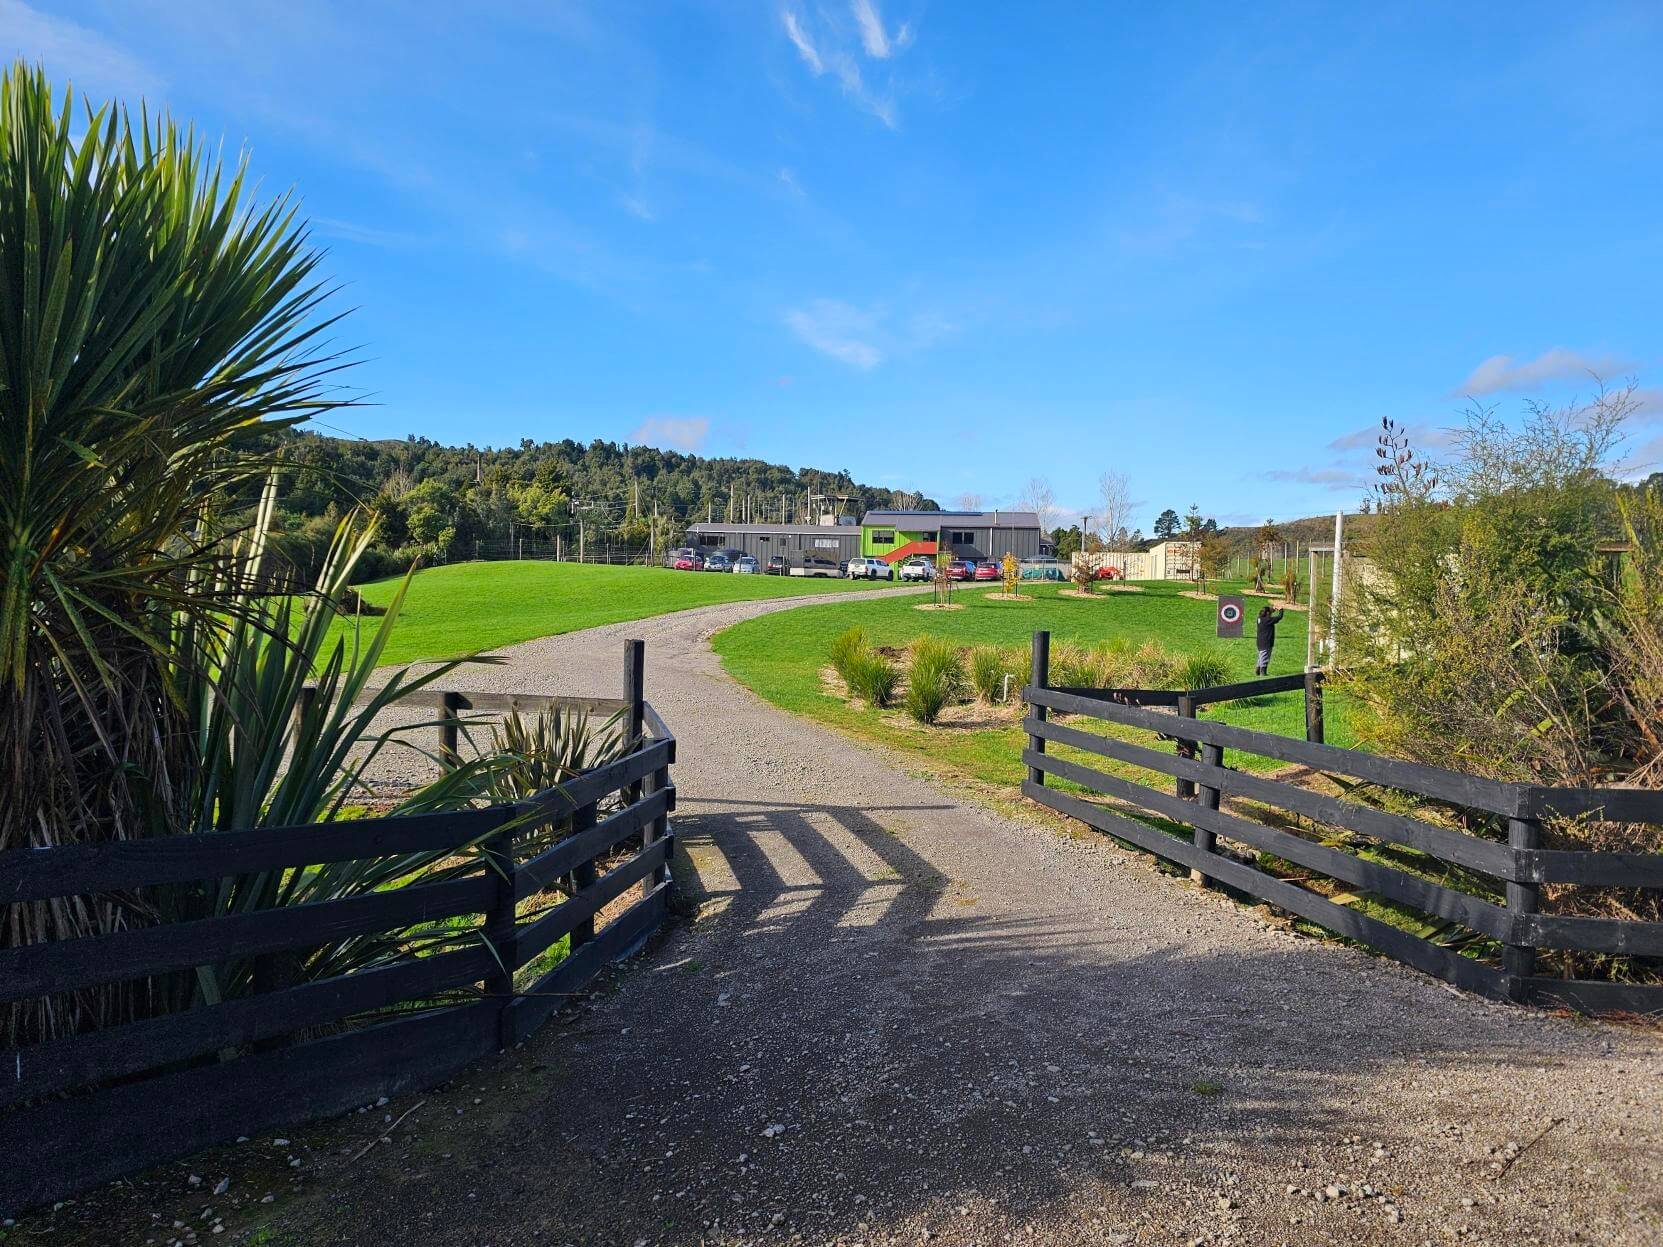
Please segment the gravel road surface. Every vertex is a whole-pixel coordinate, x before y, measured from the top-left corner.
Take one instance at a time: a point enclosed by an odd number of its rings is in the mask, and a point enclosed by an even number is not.
[[[713,631],[791,602],[714,607],[522,644],[502,667],[463,671],[456,687],[616,694],[622,638],[647,640],[649,697],[680,737],[677,877],[692,915],[565,1018],[441,1092],[386,1105],[388,1119],[426,1101],[362,1161],[320,1160],[301,1190],[280,1205],[265,1242],[383,1244],[994,1244],[1651,1244],[1663,1242],[1663,1051],[1656,1034],[1489,1004],[1354,950],[1293,936],[1272,919],[1159,873],[1146,858],[993,813],[830,731],[768,707],[724,675],[707,642]]]

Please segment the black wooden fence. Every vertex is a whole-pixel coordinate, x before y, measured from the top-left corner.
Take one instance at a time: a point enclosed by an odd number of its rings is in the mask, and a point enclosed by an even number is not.
[[[152,888],[333,863],[435,852],[477,856],[477,866],[443,882],[394,887],[349,898],[218,916],[0,950],[0,1000],[19,1000],[323,945],[377,932],[418,933],[436,923],[465,921],[449,951],[402,956],[386,964],[12,1050],[0,1073],[0,1212],[15,1213],[169,1159],[270,1128],[353,1109],[377,1098],[442,1083],[474,1060],[527,1037],[607,963],[639,945],[666,915],[676,741],[643,695],[641,641],[626,642],[625,697],[609,699],[434,693],[434,701],[450,710],[562,707],[623,712],[627,753],[527,800],[477,810],[10,852],[0,856],[0,906],[99,896],[140,900]],[[513,974],[569,935],[569,955],[536,981],[516,987]],[[569,821],[570,834],[527,857],[536,831]],[[597,930],[596,916],[634,888],[639,897]],[[564,882],[567,898],[539,910],[527,901]],[[444,730],[452,753],[455,725]]]
[[[1538,950],[1573,950],[1631,957],[1663,957],[1663,923],[1538,912],[1542,884],[1641,890],[1663,888],[1663,854],[1541,848],[1542,821],[1558,817],[1663,824],[1663,793],[1623,788],[1561,788],[1501,782],[1321,743],[1321,684],[1300,675],[1182,693],[1048,687],[1049,634],[1036,631],[1028,702],[1025,795],[1190,870],[1195,878],[1232,887],[1466,989],[1496,998],[1597,1012],[1663,1012],[1663,985],[1545,976],[1535,972]],[[1226,766],[1226,749],[1294,764],[1505,821],[1507,843]],[[1498,962],[1475,959],[1335,901],[1220,849],[1221,837],[1417,912],[1455,923],[1500,946]],[[1307,699],[1307,741],[1193,717],[1196,707],[1213,702],[1301,689]],[[1342,848],[1351,835],[1369,843],[1403,847],[1504,883],[1505,905]],[[1174,777],[1173,791],[1158,789],[1046,752],[1051,743]],[[1147,731],[1176,744],[1173,752],[1053,722],[1052,711]],[[1318,840],[1221,806],[1224,797],[1254,802],[1303,818],[1323,832]],[[1186,839],[1099,802],[1046,785],[1050,775],[1190,829]]]

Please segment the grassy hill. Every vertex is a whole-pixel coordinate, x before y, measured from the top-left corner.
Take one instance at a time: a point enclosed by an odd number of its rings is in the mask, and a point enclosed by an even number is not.
[[[1314,543],[1325,544],[1332,542],[1334,523],[1333,513],[1286,520],[1275,520],[1283,541],[1308,546]],[[1229,545],[1232,556],[1252,557],[1256,554],[1259,524],[1248,526],[1220,528],[1219,536]],[[1347,544],[1364,542],[1377,519],[1376,515],[1347,511],[1344,520],[1344,536]]]
[[[416,573],[383,659],[387,665],[450,658],[595,626],[654,616],[701,606],[738,601],[842,592],[852,588],[873,588],[870,582],[669,571],[661,568],[526,561],[503,561],[453,564]],[[390,602],[402,578],[393,578],[359,586],[359,593],[374,606]],[[366,629],[379,621],[366,619]]]

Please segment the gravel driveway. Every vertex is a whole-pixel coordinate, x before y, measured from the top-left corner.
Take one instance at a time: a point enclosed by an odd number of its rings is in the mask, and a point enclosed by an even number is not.
[[[1663,1242],[1663,1048],[1655,1034],[1486,1003],[1359,952],[1294,936],[1266,917],[1155,871],[1149,859],[994,814],[834,733],[766,706],[725,676],[706,642],[716,629],[794,602],[714,607],[522,644],[502,667],[463,671],[457,687],[615,694],[622,637],[647,640],[649,696],[680,738],[677,878],[696,918],[678,926],[583,1006],[442,1092],[388,1105],[392,1116],[423,1100],[393,1141],[350,1166],[326,1161],[272,1223],[266,1243],[455,1244],[1025,1243],[1646,1244]]]

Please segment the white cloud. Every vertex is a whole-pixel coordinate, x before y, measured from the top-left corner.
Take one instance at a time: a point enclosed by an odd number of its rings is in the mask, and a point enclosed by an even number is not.
[[[824,64],[819,53],[802,27],[795,13],[788,9],[781,12],[781,18],[788,37],[795,46],[799,54],[812,73],[817,77],[824,73]]]
[[[1290,470],[1282,469],[1268,471],[1261,474],[1262,479],[1277,482],[1318,485],[1337,492],[1345,492],[1368,487],[1369,480],[1352,470],[1341,468],[1318,468],[1304,467]]]
[[[788,167],[781,167],[777,174],[777,181],[793,195],[799,198],[806,198],[806,193],[797,179],[792,169]]]
[[[823,354],[862,370],[872,369],[889,358],[926,349],[954,333],[959,327],[940,313],[925,308],[900,315],[882,304],[864,308],[837,299],[818,299],[785,313],[785,323],[801,341]]]
[[[632,443],[648,445],[660,448],[692,452],[701,448],[708,437],[710,424],[706,417],[682,417],[656,416],[647,418],[634,430],[629,439]]]
[[[143,62],[97,32],[69,20],[37,11],[21,0],[0,0],[0,53],[7,61],[19,55],[26,61],[44,63],[55,89],[62,91],[72,82],[78,94],[85,92],[96,99],[104,93],[146,97],[155,102],[167,84]],[[137,99],[127,101],[136,106]]]
[[[1439,427],[1424,422],[1402,428],[1415,450],[1453,446],[1456,430]],[[1384,426],[1376,422],[1341,436],[1330,442],[1328,448],[1338,453],[1376,447]]]
[[[415,233],[386,230],[345,220],[321,216],[309,218],[307,223],[320,235],[344,241],[388,249],[397,249],[427,245],[429,240]]]
[[[811,35],[803,19],[792,8],[781,9],[781,21],[786,34],[806,67],[816,79],[829,72],[836,78],[845,96],[858,107],[875,117],[891,130],[897,127],[897,108],[889,94],[874,90],[867,82],[855,57],[855,48],[847,33],[830,27]],[[861,27],[861,43],[874,59],[885,59],[911,42],[911,29],[903,26],[892,41],[884,31],[881,20],[868,0],[856,0],[856,17]],[[871,20],[870,29],[861,11],[863,7]],[[883,52],[873,52],[874,40]]]
[[[903,23],[892,38],[887,33],[880,15],[873,0],[853,0],[851,10],[859,29],[863,46],[867,54],[874,59],[887,59],[895,53],[905,49],[911,41],[912,34],[910,26]]]
[[[1477,396],[1501,392],[1530,390],[1550,382],[1572,378],[1589,379],[1591,375],[1606,376],[1623,370],[1624,364],[1608,355],[1595,356],[1562,347],[1553,347],[1532,360],[1519,361],[1508,355],[1494,355],[1481,362],[1457,390],[1457,394]]]
[[[877,317],[842,301],[819,298],[803,308],[788,311],[785,318],[787,326],[806,344],[820,352],[859,369],[868,370],[882,362],[884,354],[873,340],[879,335]]]

